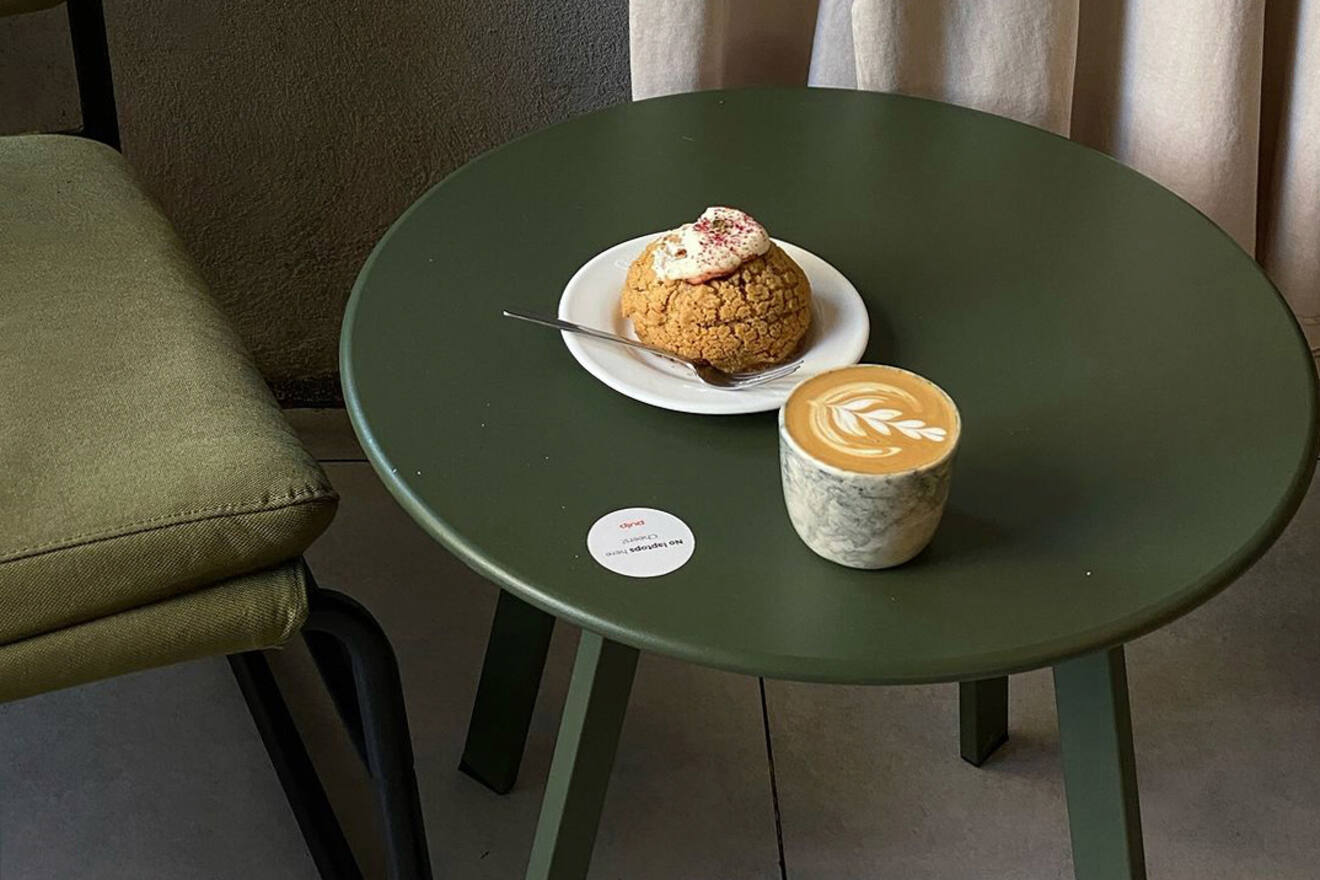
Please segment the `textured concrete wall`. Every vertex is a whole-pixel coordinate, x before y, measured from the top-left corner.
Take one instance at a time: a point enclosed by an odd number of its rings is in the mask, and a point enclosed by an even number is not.
[[[344,303],[361,261],[389,223],[425,189],[467,159],[522,132],[628,97],[627,12],[624,0],[320,0],[258,0],[211,4],[169,0],[104,0],[126,154],[190,246],[208,280],[282,396],[310,401],[335,385],[337,333]],[[76,126],[76,96],[62,8],[0,21],[0,133]]]

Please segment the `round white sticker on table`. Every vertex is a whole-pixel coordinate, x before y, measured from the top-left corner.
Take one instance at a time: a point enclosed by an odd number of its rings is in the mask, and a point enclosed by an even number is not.
[[[587,548],[594,559],[605,568],[622,575],[633,577],[653,577],[667,574],[683,566],[691,557],[695,548],[695,539],[691,530],[682,520],[667,512],[651,508],[633,507],[614,511],[603,516],[592,525],[587,536]]]

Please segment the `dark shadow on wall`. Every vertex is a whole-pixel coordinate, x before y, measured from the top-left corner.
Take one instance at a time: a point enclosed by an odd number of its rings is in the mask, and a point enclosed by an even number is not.
[[[1265,24],[1261,94],[1259,165],[1258,169],[1256,258],[1263,264],[1270,265],[1272,237],[1275,218],[1270,209],[1277,205],[1278,170],[1286,159],[1285,154],[1289,141],[1285,131],[1288,123],[1284,110],[1292,105],[1292,87],[1297,60],[1297,42],[1299,11],[1299,0],[1269,0],[1265,8]]]
[[[750,85],[802,85],[807,82],[818,9],[818,0],[734,0],[726,4],[712,5],[710,14],[718,20],[708,23],[707,34],[722,50],[718,83],[727,87]],[[739,19],[739,25],[731,29],[727,27],[729,18]]]
[[[1122,89],[1121,73],[1124,69],[1124,46],[1126,22],[1125,0],[1089,0],[1080,6],[1070,135],[1072,139],[1113,155],[1119,147]]]

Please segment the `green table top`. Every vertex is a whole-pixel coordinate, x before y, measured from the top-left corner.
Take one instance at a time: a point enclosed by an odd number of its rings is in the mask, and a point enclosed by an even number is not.
[[[801,89],[705,92],[617,106],[535,133],[478,158],[426,193],[387,233],[363,268],[345,316],[340,359],[348,409],[367,454],[389,489],[425,529],[482,574],[537,606],[620,642],[713,666],[783,678],[880,684],[969,678],[1027,669],[1134,638],[1188,611],[1231,581],[1277,537],[1303,495],[1315,461],[1316,387],[1312,361],[1290,311],[1251,259],[1205,217],[1158,185],[1101,154],[1013,121],[926,101],[864,92]],[[900,365],[933,378],[959,402],[965,426],[946,517],[931,547],[909,565],[882,572],[851,571],[814,556],[794,534],[781,499],[774,414],[695,417],[650,407],[613,392],[576,365],[556,333],[500,318],[502,306],[553,314],[565,282],[584,261],[615,242],[690,220],[709,204],[737,205],[839,268],[866,298],[873,323],[866,361]],[[697,552],[683,569],[656,579],[630,579],[602,569],[585,551],[586,531],[602,513],[636,505],[674,512],[694,529]]]

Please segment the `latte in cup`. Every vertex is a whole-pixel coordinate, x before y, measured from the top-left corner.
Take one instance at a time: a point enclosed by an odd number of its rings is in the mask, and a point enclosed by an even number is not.
[[[960,438],[961,422],[954,400],[934,383],[904,369],[878,365],[857,365],[827,371],[800,383],[780,410],[780,460],[786,506],[795,529],[809,547],[823,557],[856,568],[886,568],[908,561],[928,545],[940,520],[948,491],[954,453]]]

